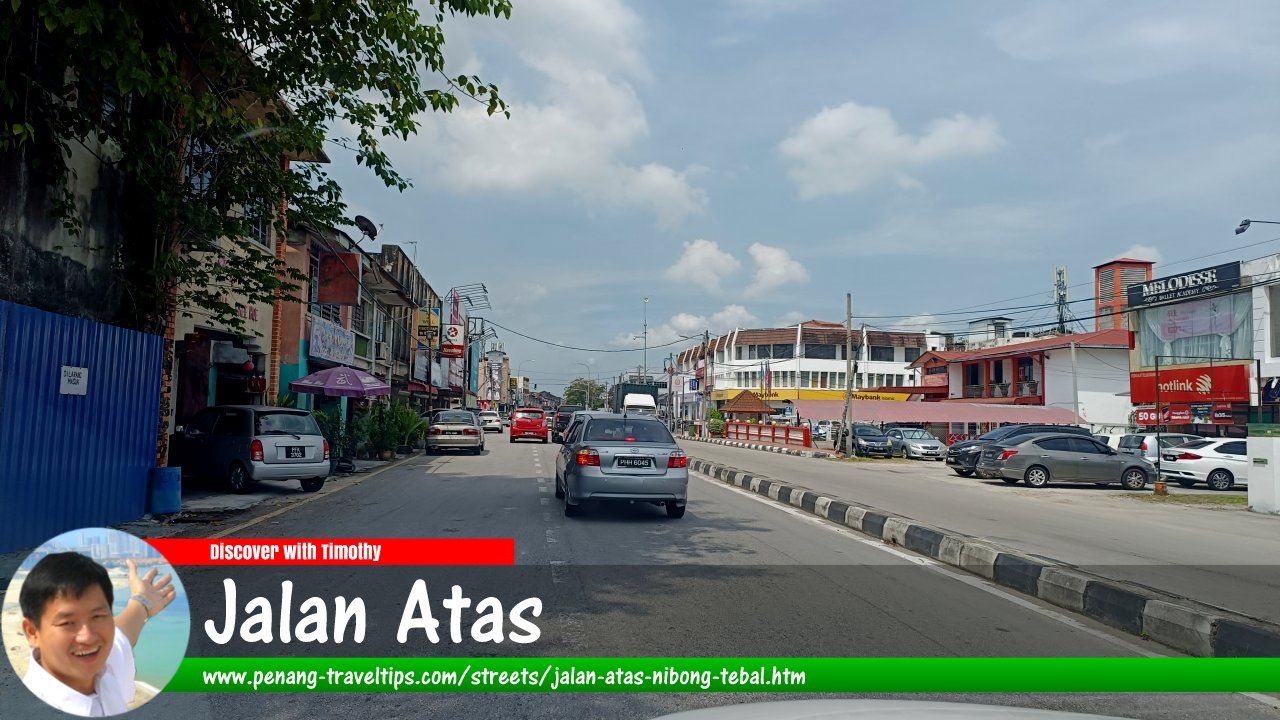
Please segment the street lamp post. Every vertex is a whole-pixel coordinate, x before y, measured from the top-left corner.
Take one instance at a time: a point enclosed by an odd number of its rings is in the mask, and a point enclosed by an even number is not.
[[[524,364],[535,362],[537,360],[525,360],[517,364],[517,375],[520,381],[521,385],[518,389],[519,391],[521,403],[523,403],[525,398],[525,390],[523,386],[524,377],[522,370]]]
[[[644,299],[644,336],[643,369],[642,367],[640,382],[645,383],[647,376],[647,307],[649,303],[649,297],[645,296]]]
[[[592,382],[591,377],[591,369],[588,363],[582,362],[575,363],[582,366],[587,369],[587,375],[586,380],[587,384],[586,391],[586,404],[585,406],[587,410],[592,410],[591,399]]]
[[[1235,229],[1235,234],[1238,235],[1248,230],[1252,223],[1275,224],[1280,225],[1280,221],[1253,220],[1249,219],[1243,219]]]

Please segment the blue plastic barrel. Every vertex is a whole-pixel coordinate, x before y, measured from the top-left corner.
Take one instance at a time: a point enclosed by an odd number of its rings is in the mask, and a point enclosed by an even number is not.
[[[153,515],[170,514],[179,512],[181,508],[181,468],[166,467],[151,469],[149,476],[149,491],[148,512]]]

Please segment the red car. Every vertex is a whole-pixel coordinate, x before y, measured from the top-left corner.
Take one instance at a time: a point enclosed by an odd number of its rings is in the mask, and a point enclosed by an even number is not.
[[[514,443],[518,438],[533,438],[538,439],[547,444],[550,433],[545,412],[541,409],[535,408],[518,408],[512,412],[509,434],[509,441]]]

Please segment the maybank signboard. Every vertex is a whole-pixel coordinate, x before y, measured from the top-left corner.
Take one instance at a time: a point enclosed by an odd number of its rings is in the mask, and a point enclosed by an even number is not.
[[[845,390],[782,389],[775,389],[768,391],[761,391],[752,387],[752,392],[765,401],[801,400],[845,400]],[[907,393],[863,391],[857,391],[853,393],[853,400],[897,401],[908,401],[911,394]],[[711,396],[712,401],[724,401],[731,400],[742,393],[745,389],[725,389],[712,391]]]

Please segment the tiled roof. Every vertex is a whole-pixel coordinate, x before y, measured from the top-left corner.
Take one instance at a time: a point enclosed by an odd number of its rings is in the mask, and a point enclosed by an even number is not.
[[[936,351],[923,354],[911,366],[918,367],[931,357],[939,357],[949,362],[956,362],[1023,354],[1029,352],[1038,352],[1069,347],[1074,343],[1077,347],[1129,349],[1131,331],[1124,329],[1109,329],[1088,333],[1080,333],[1057,336],[1018,343],[960,352],[942,352]]]
[[[755,393],[749,390],[744,390],[728,402],[720,409],[722,413],[759,414],[772,414],[778,411],[759,398]]]

